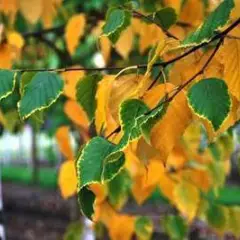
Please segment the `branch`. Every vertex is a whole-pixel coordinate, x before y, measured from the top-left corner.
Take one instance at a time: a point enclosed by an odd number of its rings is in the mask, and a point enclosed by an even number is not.
[[[240,18],[237,20],[227,28],[223,31],[215,35],[210,41],[201,43],[202,44],[197,45],[184,53],[168,61],[164,62],[160,62],[153,64],[153,67],[158,67],[160,66],[165,67],[177,61],[182,59],[187,56],[199,49],[203,47],[208,45],[213,42],[224,37],[240,23]],[[45,69],[47,68],[31,69],[15,69],[15,71],[26,72],[34,72],[53,71],[57,72],[78,71],[110,71],[119,70],[119,71],[126,68],[126,66],[122,67],[116,67],[112,66],[114,67],[95,67],[89,68],[85,67],[67,68],[53,68]],[[135,65],[131,66],[132,68],[141,69],[146,69],[148,64],[138,64],[140,65]]]
[[[164,31],[167,36],[173,38],[177,40],[179,40],[179,39],[168,31],[163,29],[162,26],[152,19],[152,18],[141,13],[136,11],[133,11],[133,12],[136,16],[137,17],[144,19],[151,23],[155,24],[157,26],[163,31]]]
[[[146,114],[148,114],[153,111],[160,106],[171,102],[178,94],[198,76],[204,72],[216,54],[224,40],[224,36],[222,36],[216,46],[214,50],[206,62],[200,70],[195,74],[187,81],[183,84],[179,86],[174,94],[170,97],[168,97],[168,93],[167,92],[163,98],[163,99],[165,98],[167,100],[162,101],[161,105],[158,105],[152,109]],[[106,139],[108,139],[113,135],[120,132],[121,130],[121,126],[118,126],[115,130],[106,137]],[[157,80],[159,78],[155,78],[154,85]],[[158,74],[159,75],[156,77],[161,77],[159,76],[162,74]],[[151,86],[153,86],[152,83]],[[150,88],[151,87],[147,88],[150,89]],[[161,71],[159,72],[161,73]]]

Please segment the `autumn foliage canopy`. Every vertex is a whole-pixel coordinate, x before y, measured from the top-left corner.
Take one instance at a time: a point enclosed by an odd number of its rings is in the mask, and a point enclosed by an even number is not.
[[[50,130],[56,138],[61,152],[65,160],[59,171],[59,185],[63,197],[67,198],[77,194],[81,212],[95,223],[102,223],[107,229],[111,240],[130,239],[135,235],[140,239],[150,239],[154,230],[152,220],[146,217],[126,214],[123,210],[129,199],[139,206],[150,200],[153,194],[160,195],[178,214],[166,216],[161,222],[171,239],[184,239],[188,227],[196,219],[206,222],[218,235],[228,232],[240,237],[240,207],[218,200],[231,167],[231,155],[234,149],[235,130],[240,117],[240,0],[195,0],[131,1],[125,0],[89,1],[35,0],[1,0],[0,5],[1,18],[0,33],[0,122],[9,132],[27,122],[37,128],[50,119],[52,123]],[[72,135],[77,140],[76,148],[71,143]]]

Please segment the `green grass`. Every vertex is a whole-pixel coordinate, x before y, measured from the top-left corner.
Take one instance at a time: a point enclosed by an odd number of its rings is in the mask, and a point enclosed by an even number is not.
[[[14,182],[22,184],[28,184],[28,185],[32,183],[32,170],[28,168],[22,167],[5,167],[5,166],[1,168],[2,176],[3,181],[8,182]],[[39,179],[37,185],[43,188],[54,189],[58,188],[57,187],[57,171],[52,169],[46,169],[43,168],[39,170]]]

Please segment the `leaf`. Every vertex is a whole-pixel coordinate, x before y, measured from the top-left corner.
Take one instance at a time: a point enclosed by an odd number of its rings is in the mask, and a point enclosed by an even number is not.
[[[228,220],[228,228],[234,235],[234,236],[238,238],[240,235],[239,219],[240,215],[240,210],[239,206],[234,206],[236,207],[232,207],[228,208],[229,215]]]
[[[114,75],[105,75],[102,80],[98,83],[98,86],[95,98],[97,103],[95,114],[95,124],[97,132],[99,135],[103,130],[106,136],[108,135],[117,128],[117,124],[112,115],[111,114],[109,107],[109,102],[110,94],[113,84],[115,77]]]
[[[76,174],[75,165],[73,160],[66,160],[61,166],[59,171],[58,184],[60,188],[62,197],[66,199],[76,194],[77,188],[77,179]]]
[[[179,19],[181,21],[189,24],[195,26],[200,25],[204,18],[204,11],[205,11],[204,7],[204,3],[200,0],[188,0],[183,4],[183,8],[180,14]]]
[[[39,110],[41,110],[47,108],[55,102],[61,94],[63,89],[63,82],[61,78],[55,73],[51,72],[40,72],[35,75],[34,76],[30,83],[28,84],[24,90],[24,93],[21,99],[18,104],[19,113],[20,113],[20,118],[25,119],[35,112]]]
[[[40,19],[43,9],[43,4],[42,0],[35,0],[31,1],[27,0],[22,0],[20,1],[19,2],[19,7],[21,12],[26,20],[32,24],[36,24],[39,19]]]
[[[71,144],[70,134],[69,127],[67,126],[61,126],[56,132],[56,137],[59,148],[61,153],[68,159],[74,159],[74,155],[73,150]]]
[[[137,236],[139,240],[150,240],[152,236],[153,230],[153,223],[150,218],[146,217],[137,217],[135,221],[135,231]]]
[[[78,194],[81,207],[82,211],[87,217],[91,219],[93,214],[93,205],[95,198],[94,194],[87,188],[89,184],[96,183],[102,183],[102,177],[104,169],[104,165],[107,163],[106,158],[114,149],[116,147],[111,143],[104,139],[100,137],[96,137],[91,140],[87,144],[82,151],[80,156],[77,161],[78,186],[79,186]],[[123,163],[124,163],[124,159],[118,161],[115,167],[108,168],[108,174],[112,174],[112,178],[117,175],[121,168]]]
[[[238,100],[239,102],[240,98],[240,80],[239,82],[240,76],[240,54],[239,56],[240,48],[240,44],[239,40],[233,39],[225,39],[223,46],[219,49],[220,53],[217,55],[220,61],[224,66],[224,73],[223,78],[228,86],[229,90]]]
[[[163,8],[153,14],[153,20],[161,26],[163,30],[166,30],[170,28],[177,20],[177,15],[174,9],[170,7],[165,7],[167,8]]]
[[[206,19],[202,25],[194,32],[187,36],[185,40],[182,42],[182,46],[187,47],[197,45],[204,42],[209,42],[212,37],[214,36],[215,32],[225,25],[229,19],[230,14],[232,9],[234,8],[234,4],[233,0],[224,0]]]
[[[83,228],[82,223],[81,221],[77,221],[68,225],[63,237],[63,240],[79,240],[79,236],[81,238],[83,234]]]
[[[7,32],[7,40],[8,44],[10,44],[12,46],[16,47],[18,49],[22,49],[23,45],[24,47],[25,42],[23,38],[18,32],[14,31],[9,31],[11,32]]]
[[[76,87],[76,98],[78,102],[82,107],[87,114],[90,122],[91,121],[92,121],[94,117],[96,108],[96,101],[95,97],[97,89],[97,86],[98,82],[102,80],[102,76],[98,74],[93,74],[95,75],[89,75],[82,78],[78,83]]]
[[[135,99],[131,99],[123,102],[120,107],[120,117],[121,127],[123,131],[123,136],[120,142],[120,146],[124,146],[129,143],[128,142],[137,138],[141,135],[141,134],[137,121],[137,119],[143,117],[146,112],[150,110],[149,109],[142,101]]]
[[[214,204],[210,204],[206,214],[207,216],[207,220],[209,225],[215,229],[224,231],[224,228],[227,224],[227,216],[225,210],[225,208],[219,205]]]
[[[0,57],[1,59],[0,64],[0,68],[5,69],[10,69],[12,65],[11,48],[9,44],[8,44],[2,43],[4,44],[0,44]]]
[[[188,231],[188,227],[184,219],[180,216],[170,215],[166,215],[162,221],[162,225],[163,225],[165,231],[172,240],[182,240],[186,239],[186,236]]]
[[[83,78],[85,76],[85,72],[83,71],[66,71],[68,72],[63,72],[61,75],[64,81],[64,93],[67,97],[71,99],[76,100],[76,86],[79,80]],[[80,66],[75,66],[78,67]]]
[[[16,74],[15,76],[14,72],[6,70],[0,70],[0,100],[9,96],[14,90],[16,82]]]
[[[89,122],[86,114],[81,107],[81,106],[78,105],[77,102],[72,100],[68,100],[65,104],[64,107],[64,111],[71,121],[76,124],[83,127],[86,130],[88,130],[89,124]]]
[[[83,36],[86,23],[85,15],[83,14],[76,14],[78,15],[73,15],[69,20],[65,29],[65,36],[68,52],[72,55],[74,54],[78,45],[80,38]]]
[[[108,37],[114,45],[115,44],[119,38],[122,31],[126,29],[130,24],[131,18],[131,14],[129,11],[121,9],[115,8],[110,8],[107,13],[105,26],[104,24],[103,29],[103,35],[108,36]]]
[[[216,131],[220,128],[224,121],[227,117],[230,111],[231,105],[231,101],[226,83],[223,80],[215,78],[207,78],[209,79],[204,79],[195,84],[189,89],[188,94],[188,101],[189,105],[192,109],[196,115],[211,122],[214,129]]]
[[[130,177],[127,172],[123,170],[114,178],[109,182],[108,183],[108,195],[109,203],[115,208],[120,210],[126,202],[128,198],[128,193],[129,195],[131,185],[131,181]]]
[[[129,74],[121,76],[114,81],[110,90],[110,95],[108,103],[109,109],[111,114],[116,122],[119,123],[119,109],[122,102],[128,99],[130,99],[137,88],[143,77],[142,75],[132,74]],[[148,80],[151,81],[151,79]]]
[[[194,185],[188,182],[183,179],[181,182],[177,184],[174,190],[175,202],[176,207],[177,207],[182,214],[187,217],[188,221],[191,222],[194,218],[196,216],[198,207],[200,200],[200,194],[198,188]]]
[[[54,18],[57,14],[58,9],[61,7],[62,0],[42,0],[43,4],[42,17],[42,21],[45,28],[49,28],[53,25],[52,24]]]
[[[151,130],[150,137],[150,141],[152,146],[159,150],[161,157],[159,158],[163,161],[166,161],[168,156],[184,132],[187,127],[190,123],[192,119],[192,115],[187,103],[186,97],[184,92],[182,91],[170,102],[166,111],[166,112],[159,121],[155,124]],[[144,97],[144,101],[150,108],[154,108],[158,104],[159,100],[163,98],[167,92],[169,92],[175,87],[171,84],[161,84],[147,92]]]
[[[132,193],[137,203],[140,205],[151,195],[158,185],[161,180],[162,175],[164,175],[164,167],[162,163],[159,159],[155,159],[154,156],[150,159],[148,159],[148,164],[144,165],[138,161],[138,164],[134,167],[138,169],[137,170],[136,175],[135,173],[132,189]],[[167,187],[169,188],[169,184]]]
[[[123,31],[115,46],[116,51],[125,59],[127,59],[132,49],[134,37],[132,27],[130,26]]]

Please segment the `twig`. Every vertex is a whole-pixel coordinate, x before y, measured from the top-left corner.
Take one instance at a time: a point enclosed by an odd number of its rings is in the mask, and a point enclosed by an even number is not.
[[[143,19],[147,20],[149,22],[154,24],[159,27],[162,31],[164,31],[167,36],[173,38],[177,40],[179,40],[179,39],[168,31],[163,29],[162,26],[152,19],[152,18],[141,13],[136,11],[133,11],[133,13],[137,16],[138,16]]]
[[[240,23],[240,18],[237,20],[227,28],[223,31],[215,35],[210,41],[201,43],[202,44],[197,45],[184,53],[168,61],[164,62],[160,62],[153,64],[153,67],[158,67],[160,66],[165,67],[181,59],[182,59],[190,54],[203,47],[208,45],[213,42],[224,37]],[[112,66],[114,67],[99,67],[93,68],[95,67],[89,68],[85,67],[67,68],[53,68],[45,69],[47,68],[31,69],[15,69],[15,71],[26,72],[32,72],[53,71],[57,72],[78,71],[108,71],[121,70],[125,68],[126,68],[126,66],[122,67],[116,67]],[[132,67],[138,69],[146,69],[148,64],[141,64],[137,65],[133,65]]]
[[[162,102],[160,105],[158,105],[152,109],[151,110],[151,111],[146,114],[148,114],[153,111],[157,108],[167,103],[170,103],[181,91],[182,90],[188,85],[198,76],[203,73],[209,64],[212,60],[219,49],[224,40],[224,36],[222,36],[222,37],[217,44],[214,50],[206,62],[200,70],[195,74],[187,81],[183,84],[179,86],[174,94],[170,97],[167,96],[169,95],[167,92],[163,98],[167,99],[163,101]],[[114,134],[120,132],[121,130],[121,126],[119,126],[111,133],[106,137],[107,139]]]

